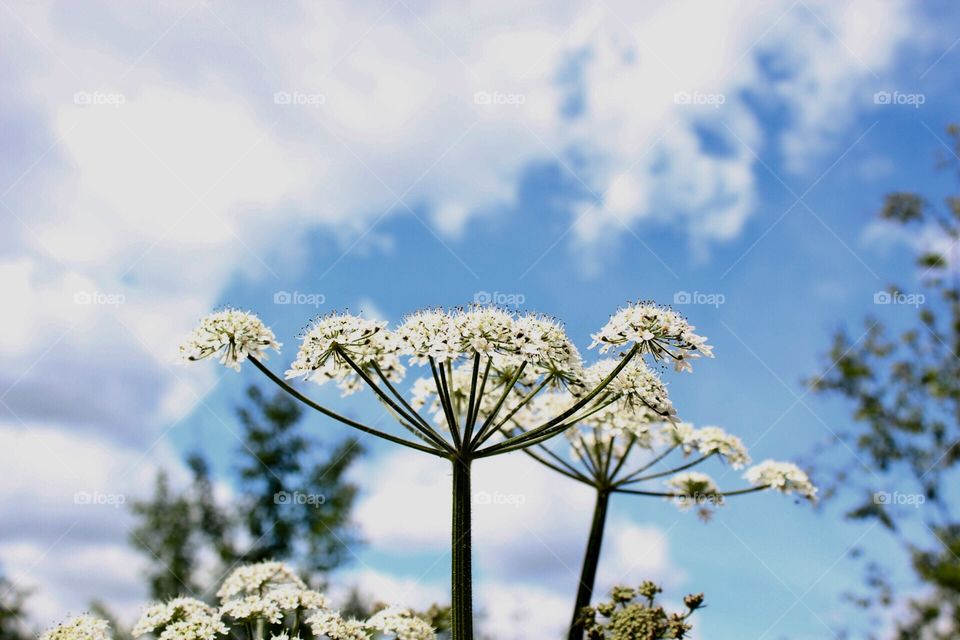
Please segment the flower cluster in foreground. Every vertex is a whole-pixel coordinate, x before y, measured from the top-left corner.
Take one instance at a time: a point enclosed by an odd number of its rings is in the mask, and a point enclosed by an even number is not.
[[[334,640],[371,640],[375,638],[394,638],[398,640],[436,640],[436,633],[431,626],[408,609],[389,607],[364,620],[345,619],[336,611],[329,609],[327,598],[321,593],[309,589],[285,563],[264,562],[238,568],[226,579],[217,594],[221,602],[219,609],[191,597],[181,597],[147,607],[132,630],[133,637],[151,635],[160,640],[218,640],[244,636],[253,640],[283,640],[315,638]],[[109,640],[109,626],[106,621],[85,614],[52,629],[43,634],[42,640]]]
[[[81,615],[48,630],[41,635],[41,640],[110,640],[109,622],[89,615]]]
[[[703,594],[692,594],[684,597],[685,613],[668,613],[654,601],[661,591],[660,587],[648,581],[635,588],[620,586],[614,587],[611,591],[609,600],[598,604],[594,607],[586,607],[580,614],[584,625],[585,637],[589,640],[669,640],[686,638],[692,628],[688,621],[693,612],[703,605]]]

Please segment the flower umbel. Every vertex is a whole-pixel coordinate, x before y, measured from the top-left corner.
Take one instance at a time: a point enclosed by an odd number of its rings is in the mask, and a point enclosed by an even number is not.
[[[105,620],[89,615],[81,615],[48,630],[40,636],[40,640],[110,640],[109,623]]]
[[[273,332],[256,316],[250,313],[233,309],[228,309],[205,316],[189,338],[180,348],[181,358],[194,362],[220,354],[219,362],[239,372],[240,364],[250,356],[265,357],[267,349],[279,350],[281,345],[276,340]]]
[[[230,631],[221,620],[217,610],[198,600],[186,597],[182,597],[154,605],[146,609],[132,631],[133,636],[139,636],[150,633],[154,634],[161,640],[212,640],[219,635],[225,635]]]
[[[743,477],[755,486],[766,486],[774,490],[788,495],[795,493],[812,501],[816,499],[817,489],[810,480],[807,474],[796,465],[792,463],[766,460],[750,468]]]
[[[643,352],[648,353],[656,359],[673,359],[677,371],[692,370],[689,360],[702,356],[712,357],[712,348],[706,344],[706,338],[693,332],[695,327],[689,324],[684,317],[671,309],[650,303],[635,303],[619,310],[600,331],[593,335],[591,347],[599,346],[602,353],[614,347],[631,343],[637,344]]]

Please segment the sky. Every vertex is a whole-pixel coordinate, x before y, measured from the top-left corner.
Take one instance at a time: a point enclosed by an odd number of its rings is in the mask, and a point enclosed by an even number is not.
[[[673,304],[715,345],[716,359],[697,363],[694,374],[665,375],[680,414],[696,424],[718,424],[743,438],[754,458],[801,459],[850,422],[843,406],[809,394],[801,380],[819,370],[833,330],[846,326],[856,340],[865,314],[896,323],[913,312],[907,305],[876,305],[873,296],[891,282],[917,287],[910,252],[924,240],[875,222],[884,193],[916,189],[936,200],[953,186],[935,163],[951,150],[944,129],[957,113],[960,23],[946,2],[531,2],[246,2],[84,3],[0,0],[0,295],[6,304],[0,319],[0,568],[17,582],[35,588],[28,609],[37,625],[57,621],[99,597],[129,619],[144,603],[143,561],[127,543],[132,520],[123,504],[148,493],[158,468],[184,481],[183,453],[202,446],[225,477],[239,443],[232,411],[257,372],[176,363],[177,346],[204,313],[227,303],[257,312],[285,344],[276,366],[292,360],[298,332],[315,314],[347,309],[394,322],[420,307],[492,301],[555,315],[582,349],[618,306],[638,298]],[[706,591],[709,607],[697,614],[697,638],[823,638],[864,622],[840,598],[859,582],[861,566],[848,557],[855,546],[896,558],[890,540],[870,525],[843,522],[837,504],[817,510],[780,496],[758,495],[731,502],[708,524],[655,499],[615,498],[598,582],[660,580],[673,603],[690,591]],[[591,508],[590,493],[514,454],[477,465],[474,490],[524,495],[523,504],[489,504],[476,508],[477,597],[487,629],[498,638],[554,637],[569,615]],[[446,599],[449,470],[440,463],[367,441],[369,453],[353,472],[362,489],[356,515],[367,542],[332,582],[416,606]],[[375,421],[383,416],[369,396],[343,400],[319,387],[315,396]],[[351,435],[341,426],[311,417],[311,431],[328,443]]]

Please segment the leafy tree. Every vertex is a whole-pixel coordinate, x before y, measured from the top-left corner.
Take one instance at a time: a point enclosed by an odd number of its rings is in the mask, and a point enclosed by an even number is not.
[[[895,329],[874,318],[867,318],[864,329],[853,334],[842,330],[835,335],[823,372],[811,381],[814,391],[844,397],[853,407],[854,425],[838,436],[856,458],[856,464],[845,464],[836,470],[834,491],[857,492],[864,500],[848,513],[851,518],[878,521],[906,549],[917,577],[930,588],[927,596],[912,599],[908,617],[898,622],[897,637],[901,640],[917,638],[936,640],[959,637],[960,631],[960,508],[954,488],[960,458],[960,285],[957,243],[960,238],[960,196],[949,196],[941,207],[916,193],[900,192],[888,195],[879,217],[908,234],[929,240],[917,251],[916,263],[920,273],[920,292],[907,293],[895,286],[877,296],[880,302],[910,301],[917,305],[916,317],[905,330]],[[879,564],[872,563],[867,581],[873,595],[858,600],[864,606],[893,604],[897,599]],[[954,142],[953,157],[945,164],[960,176],[960,130],[953,125],[947,130]],[[897,486],[897,493],[883,492],[880,481]]]
[[[247,390],[247,403],[238,410],[243,443],[238,449],[238,495],[229,506],[218,503],[208,462],[197,453],[187,459],[193,477],[189,486],[179,493],[171,489],[167,474],[159,473],[152,498],[132,504],[138,523],[131,535],[132,544],[143,552],[150,564],[148,577],[152,598],[163,599],[186,593],[202,594],[212,592],[216,585],[204,583],[203,563],[212,561],[224,569],[239,563],[270,559],[291,561],[308,575],[322,574],[344,563],[350,545],[359,541],[349,518],[358,488],[345,479],[346,472],[363,450],[354,439],[344,440],[323,456],[319,447],[302,433],[302,410],[282,393],[267,399],[255,386]]]
[[[24,607],[28,592],[17,586],[4,575],[0,575],[0,640],[28,640],[34,636],[27,628]]]
[[[357,493],[357,486],[343,481],[347,470],[362,451],[355,439],[349,439],[336,446],[324,460],[311,455],[310,442],[297,429],[303,414],[301,407],[284,394],[278,393],[268,400],[257,387],[249,387],[247,394],[251,405],[240,409],[239,416],[244,428],[244,443],[239,471],[242,483],[245,529],[253,544],[236,558],[246,563],[271,559],[297,559],[303,571],[324,573],[340,565],[347,556],[350,545],[358,541],[349,519],[351,509]]]

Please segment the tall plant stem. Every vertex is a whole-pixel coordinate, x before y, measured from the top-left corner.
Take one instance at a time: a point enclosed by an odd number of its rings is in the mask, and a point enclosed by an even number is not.
[[[471,485],[471,459],[462,457],[453,458],[452,558],[452,609],[451,640],[473,640],[472,581]]]
[[[601,550],[610,494],[604,489],[598,489],[595,508],[582,568],[568,640],[583,640],[584,630],[583,623],[579,620],[581,610],[585,607],[589,606],[592,596]]]

